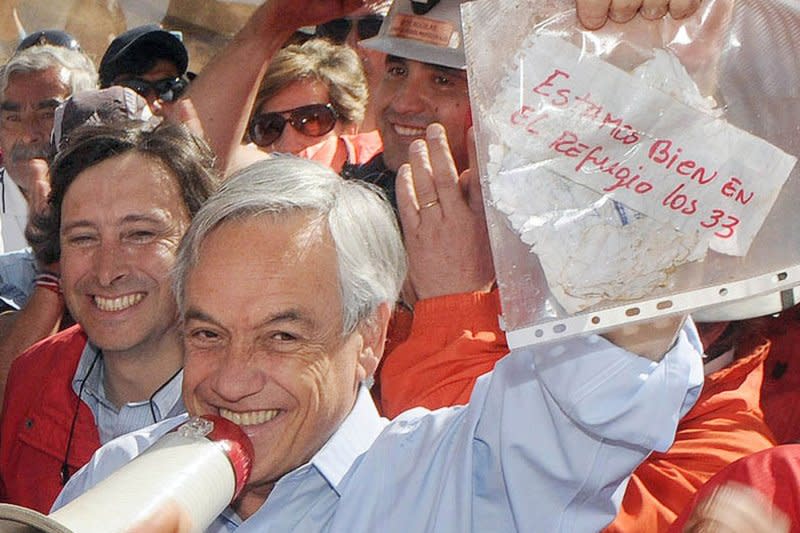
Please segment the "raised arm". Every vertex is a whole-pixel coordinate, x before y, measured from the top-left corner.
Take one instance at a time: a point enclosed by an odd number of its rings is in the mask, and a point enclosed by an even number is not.
[[[247,124],[248,117],[262,78],[272,57],[298,28],[319,23],[342,16],[364,4],[363,0],[269,0],[259,6],[245,25],[232,40],[203,70],[193,82],[186,95],[191,102],[205,136],[218,158],[219,168],[224,171],[239,149]]]

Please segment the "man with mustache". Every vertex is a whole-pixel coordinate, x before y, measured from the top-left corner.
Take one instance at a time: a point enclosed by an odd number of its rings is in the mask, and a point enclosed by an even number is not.
[[[27,246],[24,233],[30,211],[37,211],[45,201],[49,188],[47,173],[47,161],[51,154],[50,141],[55,108],[73,93],[96,87],[97,75],[92,61],[81,50],[45,44],[30,47],[15,53],[0,70],[0,147],[4,155],[4,167],[0,172],[2,200],[0,207],[0,252],[18,250]]]

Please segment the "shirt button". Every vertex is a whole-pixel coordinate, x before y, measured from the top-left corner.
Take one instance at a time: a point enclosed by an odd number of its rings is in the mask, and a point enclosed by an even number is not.
[[[34,425],[34,420],[29,418],[25,420],[25,427],[28,429],[32,428]]]

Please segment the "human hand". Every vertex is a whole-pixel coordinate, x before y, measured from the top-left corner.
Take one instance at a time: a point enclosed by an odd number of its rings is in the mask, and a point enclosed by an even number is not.
[[[673,315],[639,323],[627,324],[617,327],[605,333],[604,337],[621,348],[656,362],[661,361],[666,353],[675,343],[686,319],[687,315]]]
[[[684,528],[684,533],[782,533],[790,531],[790,521],[782,512],[777,509],[759,492],[745,485],[734,482],[729,482],[717,488],[696,506]]]
[[[642,17],[651,20],[660,19],[668,13],[675,19],[679,19],[687,17],[694,13],[700,5],[701,0],[576,0],[576,6],[578,18],[581,24],[588,29],[593,30],[598,29],[604,25],[608,19],[621,23],[631,20],[637,13],[641,13]]]
[[[426,139],[413,141],[409,149],[409,163],[402,165],[398,171],[396,185],[398,209],[409,260],[408,281],[417,300],[451,294],[490,290],[495,278],[477,170],[474,143],[470,135],[470,168],[459,176],[449,147],[444,127],[439,124],[430,124],[426,132]]]
[[[47,203],[51,188],[49,172],[49,168],[47,162],[43,160],[34,160],[36,169],[34,175],[32,175],[29,182],[28,193],[29,206],[31,213],[41,213],[47,208]]]

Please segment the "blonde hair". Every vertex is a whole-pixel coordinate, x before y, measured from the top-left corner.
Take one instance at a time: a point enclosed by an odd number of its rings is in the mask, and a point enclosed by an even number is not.
[[[327,87],[330,101],[342,123],[359,125],[363,121],[368,98],[367,82],[359,57],[350,46],[334,44],[322,39],[311,39],[302,44],[289,45],[279,51],[273,58],[261,84],[251,116],[257,114],[262,105],[268,100],[293,83],[302,80],[319,81]]]

